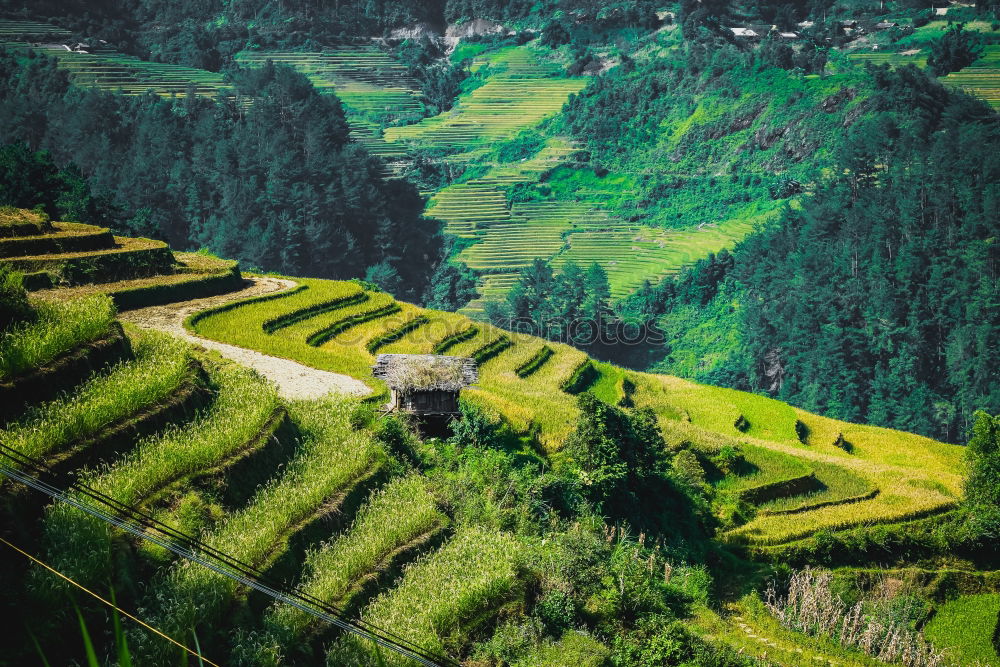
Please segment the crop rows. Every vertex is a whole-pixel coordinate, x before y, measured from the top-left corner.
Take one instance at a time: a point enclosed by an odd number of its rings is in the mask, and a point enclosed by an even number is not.
[[[422,104],[419,97],[419,83],[410,76],[406,67],[386,52],[374,46],[356,46],[321,52],[245,51],[236,55],[236,61],[245,66],[259,66],[268,61],[289,66],[306,75],[316,88],[334,91],[351,114],[377,122],[408,117],[419,118],[422,114]]]
[[[983,55],[971,65],[940,78],[942,83],[960,88],[985,101],[996,108],[1000,107],[1000,45],[989,44],[984,47]],[[917,53],[887,52],[856,52],[849,55],[852,60],[899,67],[912,64],[921,67],[925,67],[929,50],[921,49]],[[989,29],[988,24],[984,29]]]
[[[586,354],[569,346],[509,332],[450,313],[439,313],[400,303],[401,314],[368,322],[354,337],[338,336],[318,351],[327,354],[311,357],[304,339],[313,321],[301,322],[272,336],[253,333],[254,323],[344,294],[347,284],[309,279],[306,292],[208,317],[196,326],[202,335],[252,347],[369,381],[373,357],[365,346],[420,315],[430,320],[381,350],[387,352],[430,353],[443,341],[453,342],[444,352],[456,356],[469,356],[504,346],[500,353],[482,366],[478,384],[462,393],[465,399],[507,419],[518,433],[535,433],[544,449],[555,452],[574,427],[577,413],[574,397],[558,388],[572,386],[582,367],[591,369],[585,384],[608,401],[618,402],[627,383],[633,403],[656,411],[669,444],[691,443],[703,456],[713,457],[728,445],[742,452],[752,471],[728,479],[727,488],[741,494],[752,488],[762,510],[751,522],[728,533],[727,538],[761,544],[782,543],[824,528],[834,529],[876,520],[893,521],[948,509],[961,492],[960,471],[961,450],[920,437],[818,417],[765,397],[727,389],[702,386],[677,378],[635,373],[588,361]],[[383,306],[394,302],[386,295],[372,294]],[[849,452],[835,444],[841,437],[851,445]],[[794,523],[780,512],[796,511]],[[742,418],[743,430],[734,426]]]
[[[620,298],[640,287],[644,280],[656,281],[707,255],[733,245],[751,232],[758,220],[741,218],[693,228],[675,230],[638,227],[610,219],[605,222],[593,221],[582,224],[567,236],[567,248],[553,259],[553,267],[560,267],[571,260],[584,268],[595,261],[607,271],[613,298]],[[590,225],[604,227],[601,231],[585,230]]]
[[[413,475],[392,482],[375,494],[360,511],[349,529],[310,555],[306,564],[307,575],[300,587],[301,592],[342,608],[355,606],[358,600],[396,560],[427,544],[428,539],[448,525],[448,519],[438,508],[425,480],[421,476]],[[286,647],[300,639],[316,620],[298,609],[285,605],[276,605],[267,611],[266,624]]]
[[[151,497],[188,476],[208,471],[241,455],[248,446],[260,446],[255,441],[269,422],[279,405],[274,389],[249,370],[230,364],[210,370],[212,382],[219,388],[212,405],[189,423],[171,428],[144,439],[130,452],[107,469],[92,470],[82,475],[81,481],[124,504],[134,506],[149,501]],[[65,504],[50,507],[45,522],[46,541],[53,558],[63,568],[85,581],[95,582],[107,567],[109,530],[101,521]]]
[[[100,294],[73,302],[59,303],[41,303],[38,307],[38,317],[36,321],[15,326],[0,334],[0,381],[4,381],[37,367],[44,365],[58,356],[108,333],[116,316],[111,300]]]
[[[957,72],[952,73],[941,79],[942,83],[959,87],[973,95],[986,101],[995,108],[1000,108],[1000,45],[987,45],[981,58],[971,65]]]
[[[473,144],[494,142],[511,137],[524,128],[533,126],[560,110],[570,94],[578,92],[586,85],[586,78],[559,78],[562,69],[559,64],[544,60],[528,47],[508,47],[489,54],[479,56],[473,60],[472,68],[490,67],[497,70],[484,85],[461,97],[451,112],[426,119],[412,125],[386,128],[385,139],[391,142],[410,142],[419,146],[466,150]]]
[[[57,46],[35,47],[46,55],[56,58],[60,67],[68,72],[73,83],[82,87],[90,87],[130,96],[141,95],[151,91],[162,97],[184,97],[190,92],[200,96],[213,98],[219,95],[231,97],[235,94],[233,87],[226,82],[221,74],[184,66],[146,61],[109,50],[101,49],[90,52],[73,52]]]
[[[32,21],[14,20],[4,19],[0,21],[0,40],[4,40],[21,37],[45,37],[51,39],[61,39],[71,36],[71,32],[48,23]]]
[[[522,594],[519,575],[525,556],[525,545],[510,534],[483,531],[479,529],[467,529],[460,532],[442,548],[408,567],[397,586],[379,596],[362,615],[362,620],[378,627],[393,628],[395,633],[427,650],[441,654],[449,652],[446,642],[460,631],[467,637],[490,611]],[[368,664],[377,661],[376,654],[362,641],[347,636],[331,650],[332,664]],[[395,654],[381,654],[385,665],[410,665],[409,661]]]
[[[481,313],[486,300],[501,300],[516,281],[516,270],[528,266],[536,258],[551,260],[553,267],[559,269],[571,260],[584,268],[595,261],[608,273],[612,296],[619,299],[640,287],[644,280],[658,280],[707,255],[733,245],[751,232],[764,216],[741,218],[679,230],[654,228],[627,222],[610,216],[599,204],[600,197],[580,201],[548,200],[517,202],[508,207],[505,188],[520,182],[534,182],[542,172],[555,166],[573,150],[571,145],[559,138],[550,138],[536,156],[510,165],[496,165],[483,177],[447,187],[434,194],[427,211],[427,215],[443,220],[449,233],[478,241],[464,250],[455,258],[482,273],[479,297],[461,311],[470,315]]]
[[[169,397],[189,375],[190,358],[187,346],[161,334],[141,333],[133,341],[135,359],[120,364],[103,374],[97,375],[71,392],[34,407],[17,421],[0,430],[0,441],[27,456],[37,458],[47,458],[65,451],[75,442],[93,437],[103,429],[162,401]]]
[[[347,492],[379,469],[386,461],[386,454],[367,431],[354,430],[350,424],[350,414],[354,406],[346,402],[316,402],[295,407],[293,418],[304,433],[296,454],[281,473],[260,489],[247,506],[230,515],[204,540],[209,546],[263,571],[286,549],[289,538],[307,523],[336,513]],[[159,625],[177,636],[198,626],[205,627],[217,621],[237,592],[237,582],[208,569],[185,561],[172,568],[157,592],[160,603],[156,616]]]

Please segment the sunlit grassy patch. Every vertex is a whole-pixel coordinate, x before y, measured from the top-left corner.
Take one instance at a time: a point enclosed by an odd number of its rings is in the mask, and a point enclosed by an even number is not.
[[[465,528],[442,548],[408,567],[397,587],[380,595],[362,615],[362,620],[379,627],[393,628],[394,633],[430,651],[454,655],[461,646],[455,644],[499,605],[511,601],[518,595],[521,584],[519,572],[527,554],[524,544],[512,535]],[[365,663],[374,659],[372,649],[361,640],[347,639],[334,648],[330,657],[334,660],[347,658],[349,664],[356,660]],[[392,665],[408,665],[408,661],[395,654],[382,653],[386,663]]]
[[[96,295],[73,302],[61,303],[41,302],[37,304],[38,319],[34,322],[18,325],[0,334],[0,382],[47,363],[62,354],[108,333],[115,318],[115,309],[110,299],[102,295]]]
[[[924,629],[925,637],[939,649],[946,649],[950,664],[957,666],[976,665],[991,665],[1000,664],[1000,658],[993,642],[1000,613],[1000,593],[985,594],[964,596],[946,603],[939,607]]]
[[[367,431],[352,428],[350,416],[355,404],[345,401],[316,401],[292,405],[291,415],[304,432],[295,456],[280,474],[261,488],[246,507],[226,517],[219,526],[203,539],[207,544],[242,562],[264,570],[284,550],[291,535],[319,513],[332,511],[328,504],[354,484],[386,462],[386,454]],[[157,616],[160,625],[177,634],[197,625],[212,622],[236,593],[238,586],[236,582],[204,567],[185,561],[172,568],[157,592],[158,603]]]
[[[190,374],[188,346],[163,334],[148,332],[136,332],[133,337],[134,360],[121,363],[106,373],[96,376],[70,393],[61,395],[54,400],[35,406],[22,418],[0,430],[0,439],[7,445],[30,457],[44,457],[59,453],[77,441],[97,434],[101,429],[130,416],[169,397]]]
[[[350,529],[310,555],[307,562],[308,574],[301,586],[301,592],[343,608],[365,583],[367,577],[376,576],[395,552],[446,525],[449,521],[437,508],[424,479],[414,475],[394,481],[377,493],[359,513]],[[266,622],[274,632],[286,640],[301,636],[314,619],[300,610],[286,605],[278,605],[269,610]]]

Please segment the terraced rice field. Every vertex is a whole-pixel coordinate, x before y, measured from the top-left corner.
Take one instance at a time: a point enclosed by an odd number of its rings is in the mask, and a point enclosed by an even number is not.
[[[71,32],[48,23],[32,21],[12,20],[2,19],[0,23],[0,41],[29,36],[38,38],[43,37],[54,40],[69,37]]]
[[[506,188],[518,183],[535,183],[542,173],[559,165],[576,149],[563,138],[550,138],[535,156],[519,162],[493,165],[483,177],[446,187],[432,195],[426,215],[445,221],[446,232],[477,241],[456,256],[457,260],[483,273],[478,297],[460,311],[464,314],[480,317],[487,300],[502,300],[517,278],[517,271],[529,265],[535,258],[551,260],[553,268],[560,269],[570,260],[585,268],[595,261],[607,271],[613,298],[620,298],[640,287],[644,280],[656,281],[711,253],[732,246],[748,234],[770,214],[736,219],[684,230],[668,230],[630,223],[610,216],[600,205],[600,193],[578,193],[578,200],[547,200],[507,203]]]
[[[675,230],[638,226],[610,218],[606,222],[585,220],[574,227],[574,231],[568,235],[566,248],[553,259],[553,267],[560,267],[570,260],[584,267],[596,261],[608,274],[612,297],[622,297],[640,287],[645,279],[655,282],[689,264],[712,253],[731,247],[751,233],[767,216],[755,218],[740,218],[688,229]],[[601,231],[586,231],[587,226],[599,226]]]
[[[958,87],[987,102],[995,108],[1000,108],[1000,44],[985,45],[982,57],[969,66],[940,78],[940,81],[946,85]],[[929,50],[925,48],[916,53],[887,52],[865,53],[856,52],[849,55],[852,60],[870,62],[881,65],[903,66],[911,64],[921,67],[925,66]]]
[[[429,481],[394,464],[373,430],[373,406],[347,400],[286,403],[257,375],[158,334],[131,332],[133,356],[117,366],[107,365],[54,400],[45,401],[3,429],[6,440],[25,453],[56,461],[70,452],[88,464],[79,478],[121,502],[142,507],[167,524],[193,534],[307,594],[337,604],[428,649],[461,655],[479,620],[523,603],[525,566],[536,555],[531,544],[510,534],[451,523]],[[947,511],[961,492],[961,448],[898,432],[822,418],[765,397],[594,363],[580,350],[475,322],[457,314],[428,311],[349,282],[304,279],[297,290],[257,297],[194,315],[188,325],[204,336],[342,372],[375,384],[370,367],[377,352],[444,353],[480,359],[480,381],[463,393],[466,400],[499,417],[550,454],[558,453],[578,414],[571,379],[589,364],[597,377],[588,385],[606,401],[618,402],[628,379],[634,405],[655,410],[669,447],[690,446],[703,458],[732,446],[745,456],[745,470],[717,482],[720,489],[740,495],[758,509],[755,519],[724,534],[726,540],[775,549],[818,531]],[[288,607],[271,607],[230,580],[175,558],[163,549],[136,543],[65,504],[44,510],[42,547],[47,561],[83,582],[100,583],[107,571],[152,573],[148,585],[121,591],[161,627],[180,637],[193,626],[207,654],[224,656],[233,644],[230,622],[243,623],[249,611],[261,619],[258,638],[237,641],[247,664],[265,663],[276,650],[289,657],[326,658],[334,664],[368,664],[371,646],[328,633],[306,616]],[[163,652],[160,640],[136,630],[128,641],[144,665]],[[35,578],[32,591],[55,598],[63,592]],[[405,332],[374,351],[371,343],[398,330]],[[176,402],[181,395],[198,399],[180,411]],[[170,409],[169,421],[150,419],[160,409]],[[327,340],[315,340],[317,330],[332,330]]]
[[[23,454],[55,462],[72,453],[82,481],[119,502],[145,510],[170,527],[199,537],[205,544],[288,582],[300,578],[307,549],[313,549],[302,589],[376,621],[428,649],[455,652],[457,621],[480,616],[520,595],[526,546],[513,537],[464,528],[452,537],[446,531],[450,523],[426,479],[414,473],[404,478],[374,434],[371,412],[354,401],[335,399],[285,404],[263,378],[164,335],[130,330],[134,358],[102,369],[55,400],[40,403],[1,430],[7,444]],[[117,590],[128,606],[142,606],[145,618],[180,639],[195,629],[203,651],[217,657],[241,645],[244,653],[259,645],[229,636],[230,624],[246,621],[227,612],[246,606],[247,589],[213,571],[178,559],[161,547],[139,542],[66,504],[54,504],[43,511],[40,549],[45,559],[80,582],[103,586],[104,575],[123,563],[139,589]],[[260,630],[287,652],[301,651],[323,629],[289,606],[270,608]],[[128,638],[131,654],[142,664],[161,664],[167,648],[160,638],[133,625]],[[33,582],[30,594],[55,599],[65,595],[56,580],[40,575]],[[301,291],[281,298],[308,308]],[[333,651],[349,648],[366,656],[369,646],[342,644]],[[358,286],[328,283],[341,296]],[[27,493],[19,501],[26,507],[38,500]],[[329,303],[331,291],[312,291]],[[196,399],[182,410],[181,396]],[[314,648],[321,657],[327,648],[318,642]],[[408,617],[408,624],[395,621],[396,613]]]
[[[424,112],[419,91],[419,84],[410,76],[406,67],[386,52],[373,45],[347,47],[319,52],[243,51],[236,55],[237,62],[244,66],[261,66],[268,60],[289,66],[306,75],[316,88],[333,92],[341,100],[352,122],[352,129],[362,143],[368,142],[370,150],[377,154],[387,154],[381,151],[402,152],[402,147],[390,147],[383,141],[378,141],[378,125],[421,118]]]
[[[942,83],[959,87],[991,104],[995,108],[1000,108],[1000,45],[993,44],[985,47],[983,56],[973,64],[957,72],[949,74],[941,79]]]
[[[153,240],[113,236],[108,229],[79,223],[53,222],[41,226],[32,223],[30,212],[9,208],[6,213],[11,220],[0,226],[0,261],[28,274],[26,284],[44,301],[70,303],[98,294],[109,295],[119,310],[236,290],[243,285],[238,263],[201,253],[171,253],[164,242]]]
[[[412,125],[387,128],[385,134],[386,141],[410,143],[422,147],[444,148],[464,152],[477,145],[510,138],[526,127],[532,127],[560,110],[570,94],[578,92],[588,83],[586,78],[564,78],[562,63],[547,60],[542,52],[527,46],[505,48],[473,58],[472,70],[488,67],[493,70],[486,84],[461,97],[452,110]]]
[[[926,50],[918,50],[918,53],[906,53],[894,51],[864,52],[854,52],[849,55],[850,59],[861,62],[869,62],[876,65],[890,65],[898,67],[912,64],[922,68],[926,66],[927,54]]]
[[[221,74],[184,66],[146,61],[107,49],[92,49],[88,52],[76,52],[68,50],[59,45],[42,45],[33,49],[57,59],[60,67],[68,72],[71,80],[76,86],[89,87],[130,96],[142,95],[150,91],[162,97],[185,97],[189,94],[213,98],[221,95],[230,98],[236,97],[234,88],[226,82]],[[26,49],[26,44],[8,43],[8,47]]]
[[[874,522],[896,522],[944,511],[954,506],[961,493],[961,448],[886,429],[850,424],[813,415],[761,396],[705,386],[672,377],[635,373],[599,363],[593,385],[607,401],[620,399],[621,383],[625,377],[637,387],[631,396],[636,405],[655,409],[669,444],[687,442],[709,457],[727,445],[740,449],[758,472],[729,482],[731,490],[748,495],[762,510],[748,523],[731,530],[725,538],[762,547],[786,544],[822,529],[836,529]],[[458,356],[477,356],[498,340],[509,339],[510,345],[480,362],[480,381],[464,393],[466,399],[505,418],[519,433],[535,433],[546,451],[556,452],[573,427],[577,412],[574,396],[560,389],[588,357],[574,348],[508,332],[450,313],[439,313],[400,303],[397,310],[349,329],[317,348],[306,343],[310,331],[356,313],[393,304],[391,297],[378,293],[369,294],[369,302],[299,322],[273,335],[263,334],[262,323],[270,318],[360,290],[353,284],[318,280],[302,280],[308,289],[285,297],[255,303],[200,319],[193,327],[200,335],[288,357],[325,369],[346,373],[373,384],[369,369],[376,356],[366,348],[369,341],[420,315],[429,321],[379,352],[432,353],[439,342],[458,332],[469,332],[443,353]],[[553,353],[524,378],[517,373],[547,346]]]

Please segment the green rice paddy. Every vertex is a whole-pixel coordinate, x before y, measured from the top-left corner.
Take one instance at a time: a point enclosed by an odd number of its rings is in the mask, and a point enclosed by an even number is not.
[[[986,666],[1000,664],[1000,657],[994,644],[994,637],[997,630],[1000,613],[1000,594],[996,593],[963,596],[942,605],[927,624],[924,630],[926,638],[938,648],[947,650],[949,664],[957,666]]]
[[[957,72],[953,72],[939,79],[943,84],[959,88],[987,102],[995,108],[1000,108],[1000,44],[989,44],[984,47],[982,56],[974,63]],[[918,45],[908,50],[875,52],[874,53],[856,52],[849,55],[852,60],[899,67],[912,64],[921,67],[925,67],[929,50]]]
[[[750,522],[727,533],[728,540],[756,545],[781,545],[825,529],[834,529],[874,522],[893,522],[944,511],[954,506],[961,492],[961,449],[908,434],[819,417],[765,397],[727,389],[705,386],[677,378],[628,371],[599,363],[592,389],[606,400],[617,401],[625,377],[634,385],[633,402],[655,410],[669,446],[688,444],[709,458],[728,445],[741,451],[756,472],[727,481],[726,489],[742,494],[757,487],[812,476],[812,483],[757,495],[761,511]],[[341,333],[317,349],[305,342],[312,330],[350,313],[346,311],[317,315],[271,334],[263,333],[262,324],[274,317],[358,291],[355,284],[303,278],[306,290],[197,319],[192,328],[203,336],[298,360],[309,365],[348,374],[374,385],[370,369],[376,355],[367,349],[370,341],[421,315],[429,320],[377,352],[430,353],[448,336],[475,327],[474,334],[447,349],[449,355],[472,356],[496,341],[509,338],[511,345],[480,364],[480,381],[464,393],[465,399],[507,420],[517,433],[535,435],[544,450],[555,455],[574,426],[577,410],[574,396],[559,390],[588,356],[571,347],[473,322],[459,314],[432,311],[398,302],[398,312],[388,313]],[[523,376],[517,372],[537,356],[546,345],[553,353],[531,373]],[[353,306],[360,309],[393,304],[388,294],[369,293],[372,302]],[[850,453],[836,443],[841,439],[851,443]],[[795,511],[794,522],[784,514]]]
[[[107,49],[90,49],[86,52],[77,52],[57,44],[46,44],[33,49],[57,60],[60,67],[67,71],[73,84],[129,96],[136,96],[151,92],[162,97],[185,97],[190,94],[213,98],[219,96],[234,97],[235,91],[219,73],[178,65],[146,61]],[[22,49],[28,48],[25,44],[7,43],[6,46]]]
[[[504,48],[477,56],[472,62],[472,72],[488,67],[491,75],[485,84],[462,96],[452,110],[412,125],[387,128],[384,135],[387,141],[408,143],[421,147],[443,148],[463,152],[477,145],[510,138],[525,128],[534,126],[560,110],[570,94],[578,92],[588,83],[586,78],[565,78],[561,62],[549,59],[543,51],[523,46]]]
[[[350,46],[320,52],[244,51],[236,55],[237,62],[244,66],[261,66],[268,61],[289,66],[306,75],[317,89],[335,93],[344,105],[354,138],[373,154],[389,159],[405,155],[406,147],[400,144],[391,144],[381,137],[381,127],[387,124],[416,121],[424,116],[424,106],[420,99],[419,83],[410,76],[406,67],[385,51],[375,46]]]

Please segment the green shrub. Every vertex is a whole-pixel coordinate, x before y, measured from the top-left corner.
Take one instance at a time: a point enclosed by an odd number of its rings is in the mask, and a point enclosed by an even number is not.
[[[479,330],[478,326],[472,325],[465,329],[447,336],[433,346],[432,354],[443,354],[456,345],[471,339],[478,334]]]
[[[528,377],[538,370],[553,354],[552,349],[546,345],[541,348],[537,353],[523,364],[515,369],[515,373],[522,378]]]
[[[591,360],[588,358],[582,361],[562,384],[559,388],[563,391],[570,394],[579,394],[589,387],[598,378],[598,372]]]

